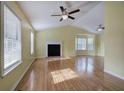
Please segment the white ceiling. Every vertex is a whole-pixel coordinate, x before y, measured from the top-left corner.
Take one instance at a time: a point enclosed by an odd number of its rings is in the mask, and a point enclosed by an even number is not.
[[[50,28],[54,27],[70,25],[85,29],[92,32],[96,32],[96,29],[99,24],[103,24],[104,16],[104,4],[103,2],[87,1],[20,1],[19,4],[31,22],[34,28],[38,31],[42,31],[42,29]],[[79,8],[80,10],[80,12],[71,15],[77,19],[74,20],[68,19],[61,22],[59,21],[61,17],[53,17],[50,15],[55,14],[60,14],[61,12],[59,7],[61,6],[65,6],[63,7],[67,8],[67,11],[71,11]]]

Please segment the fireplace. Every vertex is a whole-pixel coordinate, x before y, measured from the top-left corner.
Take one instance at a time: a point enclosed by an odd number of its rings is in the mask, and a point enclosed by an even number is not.
[[[47,49],[48,47],[47,51],[48,49],[47,53],[48,51],[47,55],[48,57],[55,56],[61,56],[61,45],[59,44],[48,44]]]

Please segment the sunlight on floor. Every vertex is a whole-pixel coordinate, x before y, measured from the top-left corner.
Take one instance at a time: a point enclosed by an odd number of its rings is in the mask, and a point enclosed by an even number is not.
[[[78,76],[72,69],[68,68],[66,69],[64,69],[51,72],[52,77],[54,82],[54,84],[56,84],[60,82],[62,82],[66,80],[72,79],[78,77]]]

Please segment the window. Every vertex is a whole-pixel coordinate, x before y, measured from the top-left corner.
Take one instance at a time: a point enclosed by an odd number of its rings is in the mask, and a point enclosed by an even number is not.
[[[76,50],[94,50],[94,37],[89,35],[82,35],[81,37],[81,35],[77,37],[76,40]]]
[[[86,39],[84,38],[77,38],[77,50],[86,50]]]
[[[34,52],[34,34],[35,33],[31,32],[31,56]]]
[[[4,67],[4,74],[8,73],[9,72],[13,69],[18,65],[21,63],[21,22],[17,16],[5,5],[4,6],[4,65],[3,63]]]
[[[88,50],[93,50],[94,48],[94,42],[92,37],[89,37],[88,40]]]

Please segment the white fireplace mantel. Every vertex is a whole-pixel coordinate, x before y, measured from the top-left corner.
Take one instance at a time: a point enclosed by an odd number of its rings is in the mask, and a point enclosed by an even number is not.
[[[61,54],[60,55],[62,58],[62,41],[47,41],[46,44],[46,57],[48,57],[48,45],[51,44],[59,44],[61,48],[60,51]]]

